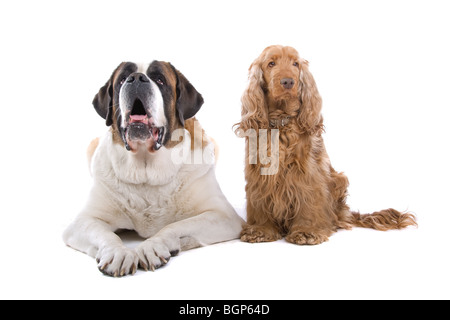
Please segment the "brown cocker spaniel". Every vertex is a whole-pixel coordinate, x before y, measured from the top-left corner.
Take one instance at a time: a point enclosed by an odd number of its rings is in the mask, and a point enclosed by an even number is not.
[[[355,226],[381,230],[400,229],[412,225],[417,225],[414,215],[389,209],[369,214],[361,214],[351,211],[346,203],[348,180],[344,174],[336,171],[332,167],[323,142],[323,119],[321,113],[322,102],[313,77],[308,68],[308,62],[300,57],[294,47],[270,46],[254,61],[249,70],[249,83],[242,98],[242,118],[236,129],[237,134],[246,137],[246,165],[245,169],[247,205],[247,223],[241,234],[241,240],[249,242],[275,241],[285,236],[288,242],[303,245],[314,245],[327,241],[329,236],[341,228],[350,229]],[[269,159],[279,161],[272,171],[266,171]],[[275,142],[279,147],[272,151]],[[259,137],[258,143],[252,139]]]

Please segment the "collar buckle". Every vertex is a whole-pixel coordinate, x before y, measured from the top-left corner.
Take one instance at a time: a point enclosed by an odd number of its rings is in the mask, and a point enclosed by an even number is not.
[[[289,116],[279,119],[269,119],[269,121],[270,127],[276,128],[280,127],[284,127],[288,125],[290,122],[291,116]]]

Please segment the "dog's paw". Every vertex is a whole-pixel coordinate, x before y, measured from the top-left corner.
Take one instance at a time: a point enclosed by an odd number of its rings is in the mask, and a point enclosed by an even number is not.
[[[167,264],[171,257],[177,255],[180,250],[180,243],[178,239],[166,239],[157,237],[153,237],[148,239],[141,244],[136,248],[136,252],[138,256],[139,262],[139,267],[146,271],[150,270],[154,271],[159,268]]]
[[[121,277],[126,275],[135,273],[139,262],[138,256],[134,250],[124,247],[106,247],[99,250],[96,256],[96,260],[98,263],[98,267],[101,272],[106,275],[116,277]]]
[[[320,233],[305,232],[299,231],[292,231],[285,238],[288,242],[299,245],[317,245],[322,243],[328,241],[328,236]]]
[[[241,241],[253,243],[263,242],[267,242],[276,241],[282,238],[281,234],[279,234],[276,230],[263,226],[250,225],[246,225],[243,229],[241,233]]]

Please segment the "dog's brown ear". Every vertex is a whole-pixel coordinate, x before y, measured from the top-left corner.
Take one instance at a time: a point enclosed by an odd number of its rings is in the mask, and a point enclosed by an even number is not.
[[[176,91],[177,95],[176,108],[180,122],[184,127],[184,121],[188,119],[193,117],[199,110],[203,104],[204,101],[201,95],[187,79],[184,75],[171,65],[170,65],[175,73],[177,78]]]
[[[308,67],[309,63],[304,59],[301,64],[301,68],[299,92],[301,106],[299,115],[297,120],[300,127],[307,133],[311,135],[321,134],[323,131],[323,119],[321,114],[322,104],[322,99],[319,93],[314,79]]]
[[[237,124],[235,132],[237,133],[239,129],[246,131],[246,130],[251,129],[265,128],[268,124],[268,115],[266,110],[266,106],[264,89],[265,83],[263,77],[263,71],[261,67],[262,63],[262,58],[257,58],[252,64],[249,69],[248,80],[248,84],[241,98],[242,107],[241,112],[241,122]]]
[[[106,125],[108,126],[112,125],[113,121],[113,110],[112,101],[113,101],[112,97],[113,93],[112,84],[112,76],[104,86],[100,88],[99,92],[94,96],[93,103],[94,107],[97,112],[102,118],[106,120]]]

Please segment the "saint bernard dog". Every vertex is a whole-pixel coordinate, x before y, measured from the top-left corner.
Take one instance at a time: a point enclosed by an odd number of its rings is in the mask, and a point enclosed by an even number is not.
[[[116,277],[135,273],[138,267],[152,271],[166,264],[171,257],[183,250],[239,238],[243,222],[222,193],[215,176],[214,145],[193,117],[203,104],[203,98],[183,75],[168,62],[155,61],[144,66],[129,62],[121,63],[93,100],[94,108],[110,128],[104,137],[93,141],[88,151],[93,182],[93,186],[86,205],[74,222],[63,233],[64,242],[70,247],[96,258],[99,270],[105,274]],[[126,247],[115,232],[122,229],[134,230],[145,240],[134,249]]]

